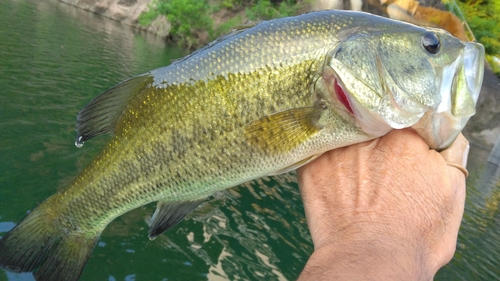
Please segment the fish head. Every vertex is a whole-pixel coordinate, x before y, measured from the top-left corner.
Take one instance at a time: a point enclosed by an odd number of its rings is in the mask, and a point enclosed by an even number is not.
[[[416,130],[432,149],[442,150],[449,146],[459,134],[468,120],[474,113],[482,82],[484,66],[484,47],[478,43],[464,42],[454,37],[446,31],[435,28],[425,28],[401,23],[381,29],[368,29],[368,31],[350,31],[334,48],[329,55],[322,74],[324,79],[330,81],[330,95],[353,115],[364,132],[376,136],[381,136],[391,130],[411,127]]]

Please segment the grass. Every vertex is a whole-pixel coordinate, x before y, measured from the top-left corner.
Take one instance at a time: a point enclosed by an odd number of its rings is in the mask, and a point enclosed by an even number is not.
[[[494,57],[500,56],[500,1],[494,0],[460,0],[456,2],[473,33],[477,41],[485,46],[486,57],[490,65],[495,73],[500,77],[500,67],[497,61],[495,62]],[[445,3],[451,8],[453,8],[455,1],[451,0],[447,0]]]
[[[287,16],[294,15],[306,1],[296,0],[252,0],[250,1],[238,0],[155,0],[149,8],[149,11],[143,13],[139,18],[139,23],[144,26],[151,24],[159,15],[165,15],[172,26],[170,33],[174,40],[187,47],[194,48],[206,43],[206,39],[212,40],[223,34],[229,32],[233,26],[240,25],[248,20],[255,21]],[[240,14],[216,26],[213,17],[214,14],[223,9],[231,10],[235,14]],[[201,41],[200,34],[206,33],[207,38]]]

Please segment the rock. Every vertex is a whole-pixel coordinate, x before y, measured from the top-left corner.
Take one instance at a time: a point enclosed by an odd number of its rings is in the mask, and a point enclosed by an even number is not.
[[[121,0],[117,3],[120,5],[129,7],[134,6],[137,2],[137,0]]]
[[[419,6],[414,15],[415,19],[420,22],[426,22],[432,25],[445,29],[458,38],[467,42],[469,39],[466,34],[466,31],[462,22],[458,17],[451,13],[447,11],[443,11],[432,7]]]
[[[149,29],[139,25],[138,19],[142,12],[147,10],[151,0],[58,0],[62,2],[78,7],[103,16],[123,23],[140,29]],[[156,30],[160,31],[162,35],[161,36],[167,36],[170,29],[164,27],[160,28],[160,25],[164,25],[166,19],[160,19],[156,26],[151,28],[151,31]]]
[[[165,15],[161,15],[155,19],[147,28],[147,31],[154,33],[161,37],[166,37],[169,35],[171,28],[171,24],[167,19]]]
[[[476,107],[476,113],[469,121],[467,125],[464,129],[464,135],[472,138],[469,140],[481,145],[491,147],[500,136],[500,80],[486,64],[483,83]]]
[[[361,0],[348,0],[350,1],[342,0],[315,0],[317,1],[312,1],[310,10],[312,11],[330,9],[347,9],[352,10],[361,11],[363,3],[363,1]]]

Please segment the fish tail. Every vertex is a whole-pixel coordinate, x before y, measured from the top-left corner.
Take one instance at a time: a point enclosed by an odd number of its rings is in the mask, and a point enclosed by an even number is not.
[[[98,239],[99,234],[95,235],[79,232],[58,226],[53,217],[48,215],[41,206],[35,209],[14,228],[0,239],[0,268],[15,272],[33,272],[36,280],[45,280],[49,281],[59,280],[72,281],[78,279]]]

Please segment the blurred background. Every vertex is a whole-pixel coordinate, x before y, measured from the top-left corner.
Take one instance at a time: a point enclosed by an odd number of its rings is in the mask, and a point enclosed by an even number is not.
[[[500,26],[500,2],[491,0],[465,0],[433,1],[395,0],[276,1],[264,0],[107,0],[1,0],[0,8],[0,236],[7,232],[41,201],[64,187],[88,164],[108,140],[106,136],[95,138],[79,149],[74,146],[76,113],[89,101],[104,90],[125,79],[168,64],[241,24],[328,8],[361,10],[422,25],[442,27],[464,40],[477,40],[485,46],[488,62],[476,115],[472,117],[464,131],[471,144],[466,208],[455,256],[451,263],[439,271],[436,280],[500,280],[500,185],[498,167],[500,160],[500,86],[499,82]],[[147,219],[154,211],[154,204],[130,212],[113,221],[104,232],[83,273],[81,280],[295,280],[313,251],[294,172],[276,177],[266,177],[216,194],[178,225],[152,242],[147,239]],[[0,280],[34,280],[31,274],[17,274],[0,270]]]

